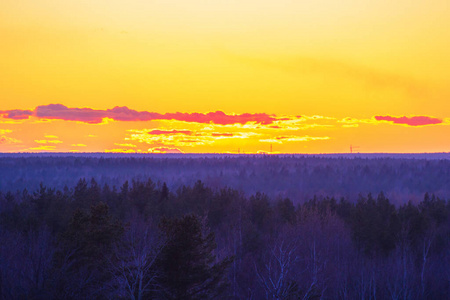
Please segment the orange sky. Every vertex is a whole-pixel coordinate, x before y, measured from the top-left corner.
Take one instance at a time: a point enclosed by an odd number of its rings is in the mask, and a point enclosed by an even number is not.
[[[135,1],[103,0],[96,1],[2,0],[0,7],[0,152],[76,151],[87,152],[118,151],[149,152],[247,152],[269,151],[287,153],[323,153],[348,152],[352,143],[362,152],[450,152],[450,55],[450,4],[448,0],[406,0],[392,1],[340,0],[293,1],[241,0],[220,1],[194,0]]]

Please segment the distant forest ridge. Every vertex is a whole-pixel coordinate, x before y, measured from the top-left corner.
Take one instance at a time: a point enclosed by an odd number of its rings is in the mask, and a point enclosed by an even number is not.
[[[432,193],[441,198],[446,199],[450,198],[450,153],[412,154],[344,154],[302,155],[260,155],[206,154],[124,154],[92,153],[88,154],[54,153],[25,154],[21,153],[2,153],[0,157],[0,191],[20,191],[26,188],[30,191],[38,189],[41,182],[58,189],[74,186],[80,178],[95,179],[101,187],[106,184],[118,187],[125,181],[150,179],[158,185],[166,183],[169,188],[174,191],[184,186],[189,186],[200,180],[213,189],[228,187],[241,191],[248,195],[262,192],[273,198],[280,197],[288,197],[295,203],[302,203],[315,196],[332,196],[336,198],[344,197],[355,202],[359,194],[377,193],[384,192],[396,206],[410,201],[417,203],[423,199],[425,193]]]
[[[136,157],[140,158],[144,157],[157,158],[217,158],[240,157],[260,157],[265,156],[288,157],[302,158],[307,157],[334,158],[390,158],[413,159],[425,159],[429,160],[436,159],[440,160],[441,159],[450,160],[450,152],[418,153],[361,153],[357,152],[353,153],[336,153],[314,154],[286,153],[288,154],[256,154],[234,153],[150,153],[116,153],[94,152],[80,152],[76,153],[70,152],[51,152],[29,153],[25,152],[17,153],[4,153],[0,152],[0,158],[5,157],[87,157],[91,157],[100,158],[98,157],[111,158]]]

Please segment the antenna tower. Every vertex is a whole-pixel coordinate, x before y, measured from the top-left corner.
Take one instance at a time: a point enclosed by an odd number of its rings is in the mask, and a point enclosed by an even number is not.
[[[350,153],[353,153],[353,150],[360,148],[360,146],[354,146],[350,145]]]

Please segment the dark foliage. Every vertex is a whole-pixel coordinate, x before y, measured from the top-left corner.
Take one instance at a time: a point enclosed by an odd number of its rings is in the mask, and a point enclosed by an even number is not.
[[[194,215],[187,215],[179,219],[163,219],[160,226],[167,242],[162,251],[156,264],[162,274],[160,279],[163,298],[172,299],[209,299],[218,297],[224,294],[226,287],[226,282],[224,279],[225,272],[232,261],[229,257],[217,263],[213,252],[216,248],[214,233],[207,231],[199,218]]]
[[[315,178],[316,186],[321,192],[306,199],[291,198],[285,193],[272,197],[276,183],[250,195],[231,187],[220,187],[193,179],[191,185],[158,183],[148,178],[131,178],[122,182],[82,178],[69,187],[45,182],[27,190],[4,190],[0,196],[0,299],[309,299],[448,299],[450,294],[450,201],[433,193],[424,193],[418,201],[413,194],[410,201],[399,201],[394,193],[361,193],[336,199],[332,193],[327,197],[319,187],[321,179],[324,187],[332,187],[336,169],[324,167],[332,179]],[[420,181],[415,176],[402,174],[404,170],[423,169],[425,174],[441,167],[426,161],[382,161],[377,163],[367,160],[337,162],[337,166],[351,166],[357,174],[383,172],[398,179],[408,177],[414,182]],[[247,185],[246,176],[264,177],[265,169],[270,175],[276,164],[284,165],[283,159],[272,158],[255,160],[264,174],[253,174],[251,161],[245,172],[242,183]],[[115,162],[124,166],[154,164],[161,170],[172,165],[171,161],[120,159]],[[447,196],[448,162],[444,161],[437,177],[438,192]],[[112,162],[101,158],[77,159],[82,168],[95,162],[100,169],[108,169]],[[320,158],[310,161],[314,168],[295,166],[311,176],[330,161]],[[212,158],[201,162],[213,166],[221,159]],[[37,168],[44,160],[25,159]],[[191,161],[179,160],[173,167],[185,164],[187,170]],[[301,158],[284,158],[289,162],[301,162]],[[236,159],[236,164],[249,164],[246,160]],[[306,181],[299,181],[297,190],[301,190]],[[371,166],[360,170],[356,164]],[[341,177],[339,185],[350,179]],[[58,159],[49,164],[58,166]],[[12,179],[2,177],[3,183]],[[272,179],[277,182],[277,171]]]

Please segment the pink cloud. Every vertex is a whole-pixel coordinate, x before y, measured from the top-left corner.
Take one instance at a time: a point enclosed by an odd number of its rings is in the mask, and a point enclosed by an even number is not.
[[[172,135],[176,134],[187,135],[191,135],[192,133],[191,131],[185,130],[153,130],[149,132],[148,133],[148,134],[153,135]]]
[[[109,118],[118,121],[140,121],[163,120],[173,120],[189,122],[204,123],[210,123],[223,125],[238,124],[245,124],[250,122],[254,122],[260,124],[270,124],[277,120],[275,116],[262,113],[227,114],[221,111],[205,113],[183,113],[179,112],[162,114],[154,112],[132,110],[127,107],[115,107],[111,109],[103,110],[98,110],[90,108],[70,108],[61,104],[50,104],[36,107],[33,111],[29,110],[12,110],[0,111],[0,114],[7,118],[16,119],[27,119],[32,115],[39,118],[46,119],[54,119],[72,121],[78,121],[93,124],[101,123],[103,118]]]
[[[443,123],[443,121],[444,120],[433,117],[425,116],[418,116],[408,117],[404,116],[400,117],[386,116],[375,116],[376,121],[386,121],[391,122],[395,124],[399,124],[411,126],[421,126],[439,124]]]
[[[212,133],[211,135],[214,137],[231,137],[235,135],[232,133]]]
[[[111,118],[118,121],[146,121],[155,119],[159,119],[161,116],[161,114],[152,112],[142,111],[141,112],[134,110],[130,109],[126,106],[120,107],[117,106],[112,109],[107,109],[106,111],[107,117]]]
[[[262,124],[270,124],[277,119],[275,117],[267,114],[262,113],[258,113],[254,114],[246,113],[238,115],[228,115],[221,111],[215,111],[217,112],[201,113],[168,113],[163,115],[164,119],[169,119],[189,122],[206,123],[211,123],[223,125],[236,124],[236,123],[245,124],[251,122]]]

